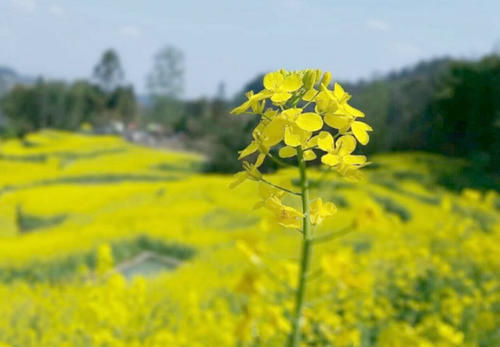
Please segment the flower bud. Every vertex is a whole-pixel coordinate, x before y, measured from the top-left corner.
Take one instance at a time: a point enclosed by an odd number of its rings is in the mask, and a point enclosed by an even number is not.
[[[264,101],[252,105],[252,110],[257,114],[262,114],[264,110],[265,104],[265,100],[262,100]]]
[[[317,69],[315,72],[316,75],[315,84],[319,83],[321,78],[322,72],[320,69]]]
[[[316,75],[315,71],[311,70],[308,70],[304,75],[303,79],[303,83],[304,87],[306,90],[310,90],[314,85],[316,81]]]
[[[323,84],[326,88],[329,85],[332,78],[332,76],[330,72],[325,72],[322,79],[321,80],[320,84]]]

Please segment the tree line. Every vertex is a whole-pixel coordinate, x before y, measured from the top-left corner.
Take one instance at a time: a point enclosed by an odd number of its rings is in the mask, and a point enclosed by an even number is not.
[[[113,49],[107,49],[93,69],[92,74],[89,79],[81,79],[70,83],[39,78],[32,84],[17,84],[0,99],[0,107],[7,120],[2,129],[3,136],[23,136],[27,133],[44,128],[53,128],[71,130],[78,130],[84,123],[99,131],[104,129],[115,121],[120,122],[125,125],[142,121],[153,121],[165,124],[167,127],[174,126],[180,121],[182,108],[181,96],[183,91],[184,61],[182,52],[171,46],[167,46],[158,52],[154,59],[153,67],[147,78],[150,105],[142,108],[133,87],[125,83],[125,73],[118,55]]]

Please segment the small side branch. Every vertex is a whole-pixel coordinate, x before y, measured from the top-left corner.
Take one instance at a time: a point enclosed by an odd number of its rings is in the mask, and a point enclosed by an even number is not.
[[[289,164],[288,164],[277,158],[268,152],[267,151],[266,156],[267,156],[273,161],[279,165],[285,167],[289,167],[294,166]]]
[[[263,178],[262,178],[259,180],[273,187],[281,190],[286,192],[297,196],[301,196],[303,194],[296,192],[295,192],[286,188],[280,186],[268,181]]]

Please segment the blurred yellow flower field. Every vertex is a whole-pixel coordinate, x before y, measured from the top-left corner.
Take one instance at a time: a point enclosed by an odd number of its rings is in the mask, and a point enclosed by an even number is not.
[[[227,190],[234,177],[200,173],[203,158],[196,154],[155,150],[131,144],[118,138],[42,130],[21,140],[0,142],[0,346],[283,346],[290,331],[289,320],[293,307],[289,292],[297,283],[298,232],[277,227],[268,212],[253,208],[258,201],[256,182],[246,181],[236,190]],[[371,156],[372,165],[365,168],[363,184],[350,182],[319,170],[310,172],[312,197],[334,202],[340,212],[317,227],[318,236],[337,231],[345,236],[317,245],[313,255],[313,273],[306,297],[304,341],[309,346],[500,346],[500,197],[497,191],[455,190],[446,189],[441,174],[453,174],[463,163],[425,152]],[[293,188],[297,178],[293,170],[282,170],[268,176],[275,182],[284,182]],[[280,96],[286,97],[281,85],[275,84]]]

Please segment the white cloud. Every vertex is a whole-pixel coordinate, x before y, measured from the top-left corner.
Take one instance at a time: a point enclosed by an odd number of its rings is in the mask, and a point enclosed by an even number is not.
[[[65,14],[65,10],[60,6],[54,4],[49,7],[49,13],[55,16],[62,16]]]
[[[36,0],[10,0],[10,3],[16,8],[22,11],[26,12],[30,12],[30,13],[35,11],[37,6]]]
[[[138,38],[140,37],[142,33],[140,29],[136,26],[130,25],[126,25],[128,26],[122,26],[120,29],[120,34],[126,37],[131,38]]]
[[[366,26],[371,29],[373,30],[380,31],[388,31],[390,28],[389,24],[387,22],[377,19],[371,19],[366,21]]]

